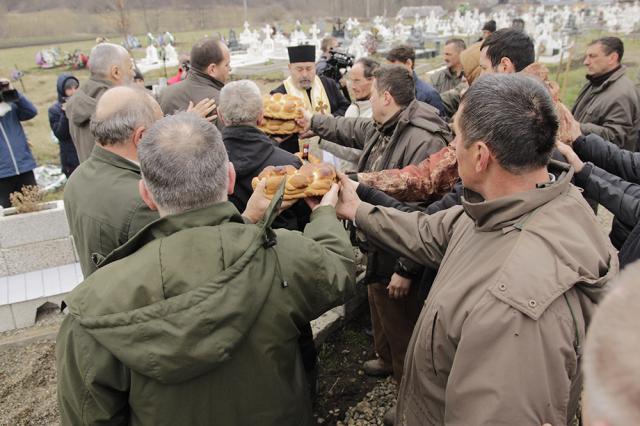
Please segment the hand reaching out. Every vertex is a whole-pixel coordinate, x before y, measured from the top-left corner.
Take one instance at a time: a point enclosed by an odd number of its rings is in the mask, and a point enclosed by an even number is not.
[[[217,114],[210,114],[215,111],[217,107],[214,99],[205,98],[199,102],[195,106],[191,100],[187,109],[188,112],[192,112],[205,119],[211,122],[217,119]]]

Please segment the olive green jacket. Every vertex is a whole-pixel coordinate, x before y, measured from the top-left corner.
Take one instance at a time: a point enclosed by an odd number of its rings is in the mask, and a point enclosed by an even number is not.
[[[627,150],[634,151],[638,149],[637,145],[640,128],[640,97],[632,81],[625,75],[627,68],[623,65],[599,86],[593,86],[589,81],[580,91],[572,111],[575,119],[581,123],[580,127],[583,134],[587,135],[593,133]]]
[[[354,282],[353,251],[347,234],[338,220],[332,207],[317,207],[303,233],[284,230],[271,231],[264,223],[245,225],[232,203],[224,202],[201,209],[163,218],[151,224],[105,259],[99,269],[73,291],[66,299],[70,313],[61,326],[56,348],[59,405],[63,424],[206,425],[308,425],[314,424],[298,342],[300,328],[349,296]]]
[[[68,222],[76,246],[83,275],[87,277],[96,270],[96,263],[132,237],[145,226],[159,217],[157,212],[150,210],[140,197],[138,187],[141,174],[139,166],[132,162],[97,145],[88,160],[81,164],[70,177],[64,192],[64,204]]]

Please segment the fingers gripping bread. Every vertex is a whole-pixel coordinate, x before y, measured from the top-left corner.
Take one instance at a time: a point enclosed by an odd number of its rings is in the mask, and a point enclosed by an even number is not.
[[[286,179],[284,200],[290,200],[315,196],[321,196],[326,194],[336,180],[336,173],[335,169],[332,165],[325,163],[314,164],[310,163],[306,163],[297,170],[292,166],[267,166],[257,177],[252,180],[252,185],[254,189],[262,179],[266,180],[265,194],[269,199],[274,195],[283,179]]]

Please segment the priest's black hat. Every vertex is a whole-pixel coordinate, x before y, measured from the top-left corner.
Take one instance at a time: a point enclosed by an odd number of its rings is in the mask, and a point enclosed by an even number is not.
[[[288,47],[289,63],[311,62],[315,62],[316,50],[315,46],[311,45],[302,45],[298,46],[294,46]]]

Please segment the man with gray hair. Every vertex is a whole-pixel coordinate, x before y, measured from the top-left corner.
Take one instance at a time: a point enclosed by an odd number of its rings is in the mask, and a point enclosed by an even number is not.
[[[94,117],[90,126],[92,137],[97,143],[90,157],[77,168],[71,176],[65,188],[64,197],[65,211],[78,253],[83,274],[87,277],[96,270],[100,260],[129,239],[150,222],[158,218],[158,214],[147,207],[139,196],[138,185],[140,170],[138,163],[137,146],[144,133],[162,114],[158,103],[142,89],[131,87],[115,87],[104,92],[97,104]]]
[[[353,286],[355,272],[351,242],[334,212],[339,190],[336,183],[316,207],[304,233],[270,229],[282,195],[275,197],[264,220],[257,225],[245,224],[236,208],[226,200],[234,185],[235,175],[216,126],[193,114],[181,113],[161,119],[144,136],[138,147],[143,179],[138,188],[149,209],[157,209],[161,217],[105,259],[104,266],[66,297],[70,313],[61,326],[57,341],[58,398],[62,424],[133,424],[314,425],[311,403],[304,378],[302,357],[296,343],[301,327],[342,301]],[[261,194],[264,183],[255,192]]]
[[[95,142],[90,130],[90,120],[96,109],[96,104],[102,94],[110,88],[115,86],[126,85],[133,81],[134,71],[134,63],[129,53],[124,47],[110,43],[100,43],[91,50],[89,61],[89,67],[91,75],[88,81],[84,83],[78,92],[67,101],[65,111],[69,121],[69,129],[72,139],[77,151],[79,161],[82,162],[88,159],[94,147]]]
[[[274,145],[271,139],[258,128],[263,119],[263,106],[262,97],[258,87],[254,82],[247,80],[242,80],[229,83],[222,88],[219,101],[218,113],[225,126],[222,130],[222,136],[229,158],[235,169],[237,178],[234,192],[228,199],[241,211],[245,208],[253,191],[251,182],[266,166],[280,166],[291,165],[297,168],[302,165],[300,159],[294,155]],[[308,210],[302,202],[299,207],[286,211],[276,219],[274,226],[295,230],[302,230],[308,219]],[[296,214],[301,208],[306,210],[302,216]]]

